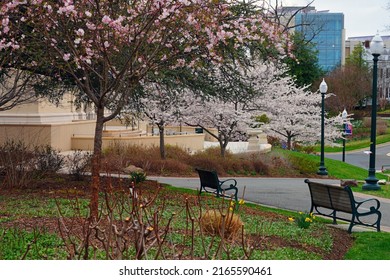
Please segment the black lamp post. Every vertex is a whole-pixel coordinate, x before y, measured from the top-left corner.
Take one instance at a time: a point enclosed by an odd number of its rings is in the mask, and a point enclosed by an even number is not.
[[[345,138],[346,136],[346,129],[348,113],[347,112],[345,108],[342,113],[343,127],[343,143],[342,158],[342,162],[345,162],[345,148],[346,142],[345,144],[346,140]]]
[[[376,152],[376,126],[377,104],[377,67],[378,59],[383,50],[383,41],[379,34],[375,35],[370,44],[370,49],[373,56],[373,76],[372,99],[372,103],[371,126],[370,155],[369,162],[368,176],[365,180],[366,182],[361,189],[365,190],[378,190],[381,188],[378,184],[378,180],[375,175],[376,170],[375,166]]]
[[[324,117],[325,113],[324,102],[325,95],[328,89],[328,87],[324,79],[323,80],[320,85],[319,89],[322,96],[322,103],[321,122],[321,148],[320,165],[319,169],[317,173],[319,175],[328,175],[328,171],[326,169],[324,161]]]

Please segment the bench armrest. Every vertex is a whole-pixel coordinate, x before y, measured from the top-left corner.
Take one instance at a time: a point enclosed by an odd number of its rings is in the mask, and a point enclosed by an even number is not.
[[[380,204],[379,200],[374,198],[370,199],[369,199],[362,201],[359,202],[355,201],[356,205],[356,209],[359,214],[367,213],[371,213],[376,212],[379,210]],[[370,206],[369,209],[371,209],[367,212],[368,211],[362,212],[360,212],[359,209],[360,206],[365,207],[361,205],[363,205],[368,203],[372,203],[372,201],[374,205]]]
[[[227,182],[229,184],[230,182],[230,188],[232,188],[236,186],[237,185],[237,181],[234,179],[226,179],[228,180],[220,181],[219,180],[219,185],[221,186]]]

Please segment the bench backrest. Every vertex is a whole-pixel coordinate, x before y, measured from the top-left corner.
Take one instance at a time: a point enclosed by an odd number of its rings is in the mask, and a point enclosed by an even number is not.
[[[306,180],[305,182],[308,184],[310,191],[313,205],[316,206],[334,209],[338,211],[341,211],[349,213],[353,213],[355,208],[352,192],[348,186],[346,187],[336,186],[314,182]]]
[[[196,169],[197,173],[198,172],[201,183],[201,186],[211,188],[217,189],[219,186],[219,180],[216,172],[215,171],[211,171],[199,169]]]

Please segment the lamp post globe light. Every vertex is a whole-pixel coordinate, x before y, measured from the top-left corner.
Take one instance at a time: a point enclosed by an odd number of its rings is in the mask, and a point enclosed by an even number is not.
[[[378,63],[378,59],[382,52],[384,47],[383,41],[379,34],[375,35],[370,43],[370,49],[373,56],[373,66],[372,101],[371,124],[370,152],[369,165],[368,173],[368,177],[365,179],[365,183],[362,188],[364,190],[379,190],[378,180],[375,175],[376,169],[375,170],[376,147],[376,126],[377,104],[377,75],[378,69],[377,65]]]
[[[325,116],[324,101],[325,95],[328,89],[328,87],[324,79],[323,80],[320,85],[319,89],[322,97],[322,101],[321,103],[322,107],[321,116],[321,147],[320,164],[319,169],[317,173],[319,175],[328,175],[328,172],[325,166],[324,159],[324,114]]]

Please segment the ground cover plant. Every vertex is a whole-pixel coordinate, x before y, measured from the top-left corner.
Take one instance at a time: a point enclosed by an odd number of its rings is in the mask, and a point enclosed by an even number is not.
[[[234,205],[230,198],[218,199],[213,196],[205,195],[198,196],[196,192],[186,190],[182,191],[147,180],[129,189],[129,180],[114,178],[104,180],[105,191],[101,193],[99,221],[91,223],[88,219],[87,181],[73,181],[69,178],[57,176],[22,189],[0,189],[0,259],[342,259],[353,243],[353,237],[342,230],[330,227],[323,223],[315,221],[305,230],[289,220],[296,213],[285,213],[241,202]]]
[[[4,169],[0,174],[0,259],[344,259],[361,259],[361,255],[350,249],[370,241],[372,236],[358,233],[350,235],[345,231],[326,225],[327,220],[319,218],[312,220],[307,228],[301,226],[296,222],[302,217],[311,217],[309,212],[301,214],[266,208],[243,201],[233,204],[230,198],[220,199],[205,195],[198,196],[194,191],[175,188],[146,180],[147,175],[158,174],[182,176],[195,176],[194,167],[209,168],[217,167],[219,173],[231,176],[295,176],[314,177],[318,166],[318,156],[277,149],[267,154],[227,154],[224,159],[220,158],[218,148],[192,154],[175,147],[167,147],[167,158],[164,162],[158,159],[159,150],[155,148],[125,147],[114,146],[105,151],[104,166],[107,171],[100,194],[99,219],[93,224],[89,219],[89,205],[90,177],[84,174],[85,168],[75,174],[58,174],[53,170],[41,176],[31,164],[35,157],[20,157],[28,160],[13,163],[11,170],[17,171],[27,163],[27,171],[32,173],[24,183],[12,185]],[[327,162],[330,175],[336,178],[349,178],[353,174],[364,178],[367,172],[338,161]],[[381,246],[365,256],[372,259],[375,254],[383,259],[390,259]],[[385,186],[375,195],[388,197],[389,187]],[[388,239],[388,232],[375,236],[380,241]],[[31,155],[30,150],[24,147],[18,153]],[[126,168],[129,164],[144,168],[143,170]],[[87,162],[90,155],[76,154]],[[52,159],[53,152],[49,151],[47,155]],[[0,154],[5,160],[9,154]],[[132,178],[135,186],[131,184],[128,178]],[[73,162],[73,156],[67,160]],[[353,191],[362,191],[355,187]]]

